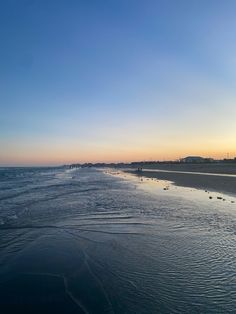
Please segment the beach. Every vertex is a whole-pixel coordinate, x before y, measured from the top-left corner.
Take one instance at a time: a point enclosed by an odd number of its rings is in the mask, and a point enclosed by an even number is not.
[[[232,163],[226,162],[215,162],[207,163],[208,162],[201,163],[176,163],[172,162],[174,163],[164,163],[148,164],[143,165],[143,168],[150,169],[156,169],[172,171],[194,172],[205,173],[225,174],[236,175],[236,162]]]
[[[212,166],[208,167],[205,165],[164,165],[159,167],[158,164],[158,169],[148,168],[144,168],[139,172],[136,170],[130,170],[127,172],[134,173],[139,176],[144,176],[148,178],[153,178],[161,180],[167,180],[178,186],[190,187],[210,191],[222,193],[235,196],[236,194],[236,176],[235,171],[236,165],[230,166]]]
[[[170,182],[142,177],[115,169],[82,168],[78,169],[54,168],[1,168],[0,173],[0,307],[1,313],[25,313],[29,314],[54,313],[130,314],[171,313],[232,313],[236,307],[235,282],[236,267],[235,263],[236,255],[235,228],[236,224],[235,197],[229,197],[224,201],[218,200],[216,196],[211,200],[204,190],[191,189],[173,185]]]

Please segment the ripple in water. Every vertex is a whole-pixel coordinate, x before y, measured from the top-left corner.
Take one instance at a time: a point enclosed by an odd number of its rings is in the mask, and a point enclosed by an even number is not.
[[[236,304],[236,285],[235,272],[236,245],[235,236],[236,217],[235,205],[228,202],[210,202],[207,195],[200,191],[191,191],[180,188],[176,189],[169,183],[168,193],[163,190],[162,182],[144,181],[140,182],[135,178],[131,178],[126,174],[112,175],[93,169],[66,170],[53,168],[41,169],[0,169],[0,199],[0,306],[4,313],[14,312],[35,313],[221,313],[235,312]]]

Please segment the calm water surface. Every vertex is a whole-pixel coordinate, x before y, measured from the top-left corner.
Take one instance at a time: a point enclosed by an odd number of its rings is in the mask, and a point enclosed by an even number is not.
[[[175,187],[168,182],[139,179],[126,174],[92,169],[71,170],[50,168],[1,168],[0,173],[0,313],[7,313],[205,313],[236,313],[236,206],[234,197],[226,197],[225,201],[217,199],[217,194],[210,194],[214,198],[209,201],[209,194],[204,191]],[[168,185],[168,190],[162,190]]]

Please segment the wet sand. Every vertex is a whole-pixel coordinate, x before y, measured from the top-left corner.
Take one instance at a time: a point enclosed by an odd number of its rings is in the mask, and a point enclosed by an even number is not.
[[[194,172],[212,173],[225,174],[232,174],[236,175],[236,162],[234,163],[225,163],[221,162],[223,163],[191,163],[193,164],[189,163],[188,164],[184,163],[162,163],[154,165],[150,165],[140,166],[144,168],[152,169],[169,170],[173,171]]]
[[[196,188],[211,191],[223,193],[235,196],[236,194],[236,176],[230,176],[227,174],[224,176],[223,174],[217,175],[199,173],[175,172],[168,172],[168,170],[163,171],[161,170],[159,171],[156,169],[152,171],[151,169],[144,169],[140,172],[133,170],[128,172],[136,174],[140,176],[144,176],[150,178],[156,178],[156,179],[172,181],[175,185],[179,186]],[[193,170],[189,167],[188,171],[190,172]]]

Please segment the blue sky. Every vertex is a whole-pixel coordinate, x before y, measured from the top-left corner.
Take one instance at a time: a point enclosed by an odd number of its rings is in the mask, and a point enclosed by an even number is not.
[[[56,164],[78,161],[109,161],[177,158],[187,154],[201,154],[209,156],[224,157],[228,152],[232,156],[236,155],[236,88],[236,1],[184,0],[147,1],[133,0],[88,1],[72,0],[38,0],[16,1],[0,1],[0,37],[1,41],[0,60],[0,164]]]

